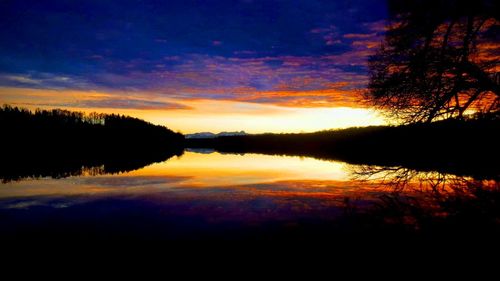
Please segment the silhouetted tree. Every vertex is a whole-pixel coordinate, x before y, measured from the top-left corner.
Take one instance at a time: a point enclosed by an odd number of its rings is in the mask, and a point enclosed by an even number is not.
[[[0,130],[2,134],[1,142],[3,150],[0,159],[0,180],[6,181],[29,177],[35,178],[42,176],[62,177],[84,173],[96,167],[92,172],[112,173],[133,170],[151,163],[165,160],[175,155],[181,155],[183,151],[184,136],[163,126],[155,125],[139,119],[122,115],[93,113],[87,114],[58,109],[50,110],[44,110],[38,109],[33,112],[26,109],[4,105],[0,110]]]
[[[495,0],[462,1],[458,0],[412,0],[408,1],[388,0],[390,18],[385,39],[377,53],[369,59],[370,80],[367,98],[376,106],[384,110],[392,117],[405,122],[427,122],[447,118],[463,118],[466,113],[477,112],[498,114],[500,107],[500,44],[499,40],[500,26],[500,2]]]

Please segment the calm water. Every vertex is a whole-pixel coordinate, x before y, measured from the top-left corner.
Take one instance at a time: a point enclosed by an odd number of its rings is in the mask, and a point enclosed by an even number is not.
[[[289,231],[306,225],[325,225],[345,214],[346,202],[356,202],[357,206],[365,206],[382,194],[391,192],[391,188],[381,184],[379,180],[358,181],[353,173],[361,167],[340,162],[326,161],[310,158],[248,154],[244,155],[186,151],[182,156],[171,158],[165,162],[155,163],[137,170],[120,174],[91,175],[87,174],[59,179],[50,178],[28,179],[0,184],[0,225],[5,235],[31,235],[35,233],[53,236],[109,237],[142,238],[202,239],[208,237],[229,237],[251,233],[267,233],[269,229]]]

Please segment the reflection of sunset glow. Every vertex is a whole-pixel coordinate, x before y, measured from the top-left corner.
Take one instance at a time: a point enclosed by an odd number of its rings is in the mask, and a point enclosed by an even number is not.
[[[392,178],[390,172],[394,170],[396,179],[398,169],[386,170],[382,167],[368,180],[354,180],[353,176],[362,166],[350,165],[340,162],[319,160],[305,157],[279,156],[252,154],[245,155],[212,153],[208,154],[185,152],[182,156],[148,166],[138,170],[121,174],[92,176],[88,174],[81,176],[57,179],[24,180],[2,184],[0,190],[0,209],[27,209],[39,207],[47,207],[57,209],[98,205],[104,202],[120,202],[117,206],[125,202],[140,202],[140,208],[152,208],[156,210],[168,210],[164,213],[176,216],[201,216],[211,223],[228,222],[256,223],[307,217],[330,220],[340,213],[346,205],[355,202],[361,206],[367,206],[382,195],[394,192],[396,187],[386,185],[383,181]],[[437,173],[422,173],[414,171],[405,194],[419,196],[425,195],[422,191],[429,187],[428,178],[444,179]],[[443,182],[441,190],[449,190],[448,186]]]
[[[343,181],[349,180],[349,173],[344,168],[344,164],[337,162],[331,162],[319,160],[311,158],[305,158],[285,156],[276,156],[256,154],[245,154],[245,155],[213,153],[209,154],[201,154],[190,152],[186,152],[181,157],[164,162],[151,165],[143,169],[131,172],[126,175],[135,176],[185,176],[190,178],[182,182],[184,185],[205,186],[216,186],[235,185],[259,183],[287,180],[317,179]]]
[[[346,192],[358,192],[363,190],[358,183],[351,182],[349,171],[343,163],[324,161],[311,158],[249,154],[244,155],[211,153],[205,154],[187,152],[180,157],[148,166],[139,170],[117,175],[87,176],[72,177],[64,179],[51,179],[29,180],[4,184],[0,190],[0,198],[22,196],[97,194],[119,194],[170,191],[183,189],[208,190],[215,188],[222,188],[227,191],[248,193],[254,196],[302,196],[311,197],[338,196]]]

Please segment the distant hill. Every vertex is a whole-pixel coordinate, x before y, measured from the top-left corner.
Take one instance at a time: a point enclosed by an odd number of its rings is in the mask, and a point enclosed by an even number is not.
[[[233,132],[221,132],[217,134],[216,134],[209,132],[203,132],[191,134],[187,134],[186,133],[185,138],[190,139],[207,139],[219,137],[224,136],[242,136],[249,135],[244,131],[235,131]]]

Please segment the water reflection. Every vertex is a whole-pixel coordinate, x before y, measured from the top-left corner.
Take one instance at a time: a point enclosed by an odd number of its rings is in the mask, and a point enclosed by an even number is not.
[[[488,218],[488,227],[496,226],[495,221],[499,216],[497,201],[500,188],[496,180],[479,180],[434,172],[421,172],[401,167],[386,167],[359,165],[301,157],[254,154],[224,154],[206,151],[202,153],[187,151],[181,155],[131,171],[117,174],[106,174],[90,172],[59,179],[47,177],[8,182],[0,185],[0,226],[7,231],[2,234],[8,236],[28,235],[33,231],[49,236],[58,235],[82,235],[106,239],[118,235],[141,239],[200,239],[236,237],[247,238],[250,232],[261,237],[276,237],[277,233],[301,237],[306,232],[313,236],[349,233],[365,233],[396,227],[402,231],[436,230],[435,224],[446,225],[441,219],[453,219],[456,225],[461,225],[465,216],[467,222]],[[478,216],[487,212],[488,216]]]
[[[439,173],[433,171],[425,172],[417,171],[403,167],[389,167],[355,166],[352,172],[358,180],[367,181],[375,181],[392,189],[390,193],[381,194],[368,213],[361,216],[370,221],[370,224],[398,230],[407,233],[418,233],[430,237],[449,236],[470,238],[474,237],[491,238],[500,233],[500,182],[496,179],[483,179]]]
[[[12,155],[12,153],[7,153],[4,157],[0,159],[0,181],[3,183],[28,179],[35,179],[49,177],[58,179],[75,176],[91,176],[107,174],[118,174],[127,172],[142,168],[152,163],[165,161],[174,156],[182,155],[183,151],[181,148],[162,148],[157,150],[138,152],[115,152],[110,155],[105,153],[100,154],[95,151],[91,154],[86,154],[84,150],[76,152],[76,154],[64,153],[64,150],[51,154],[51,150],[41,151],[27,155],[24,153],[17,155]]]
[[[364,188],[371,185],[366,183],[362,188],[358,182],[351,179],[350,165],[345,163],[320,160],[309,158],[286,156],[276,156],[257,154],[245,154],[197,153],[188,151],[182,155],[132,171],[118,174],[82,173],[77,176],[58,179],[48,178],[30,178],[20,181],[14,181],[3,184],[0,190],[0,198],[27,196],[67,195],[107,193],[131,193],[176,192],[195,189],[198,196],[199,189],[218,190],[225,189],[235,193],[243,191],[264,196],[296,193],[314,195],[337,195],[363,192]]]
[[[205,154],[187,152],[181,156],[162,163],[157,163],[140,170],[129,173],[129,175],[156,176],[154,175],[173,176],[183,176],[190,177],[183,183],[192,186],[220,186],[279,181],[284,180],[297,180],[310,179],[333,180],[349,180],[349,171],[345,170],[346,163],[323,161],[312,158],[284,156],[280,157],[270,155],[256,154],[223,154],[216,152]]]

